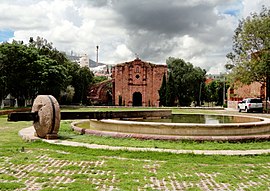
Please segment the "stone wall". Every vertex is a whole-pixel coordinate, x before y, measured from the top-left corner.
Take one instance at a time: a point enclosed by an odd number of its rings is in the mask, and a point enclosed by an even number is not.
[[[114,94],[113,100],[116,106],[117,105],[133,106],[138,99],[140,99],[141,94],[141,106],[152,106],[156,107],[159,106],[159,97],[158,90],[160,89],[163,75],[167,73],[167,65],[158,65],[147,62],[142,61],[139,59],[135,59],[134,61],[122,63],[117,65],[112,69],[113,85],[113,96]]]
[[[239,101],[245,98],[249,98],[256,97],[264,98],[265,96],[265,87],[261,84],[257,82],[255,82],[249,85],[243,85],[233,89],[230,88],[228,91],[228,100],[235,101]]]
[[[238,102],[240,101],[229,101],[227,102],[228,108],[237,109],[238,105]]]
[[[92,105],[112,105],[112,94],[111,96],[112,90],[112,80],[108,80],[94,85],[89,89],[88,98],[90,101]]]

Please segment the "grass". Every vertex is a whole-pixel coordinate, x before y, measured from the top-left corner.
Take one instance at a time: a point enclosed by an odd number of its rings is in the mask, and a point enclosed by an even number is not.
[[[171,190],[175,189],[184,190],[266,190],[270,187],[269,179],[270,177],[270,166],[269,159],[270,155],[248,156],[212,156],[188,154],[180,154],[147,152],[113,151],[98,149],[92,149],[53,145],[41,141],[33,142],[24,142],[18,135],[18,131],[24,127],[30,126],[32,122],[6,122],[6,116],[0,116],[0,128],[1,132],[0,147],[0,186],[1,190],[30,190],[34,188],[35,183],[35,190],[107,190],[111,189],[126,190]],[[154,142],[121,139],[117,140],[101,137],[88,137],[76,134],[70,131],[68,121],[63,121],[61,125],[60,132],[62,138],[79,141],[87,138],[90,143],[90,141],[110,144],[110,142],[117,141],[113,144],[125,144],[129,146],[144,146],[175,147],[180,144],[180,148],[225,148],[233,146],[227,143],[204,143],[200,146],[200,144],[192,142],[177,143],[167,142]],[[236,144],[235,148],[252,148],[262,147],[269,148],[269,142],[247,143]]]

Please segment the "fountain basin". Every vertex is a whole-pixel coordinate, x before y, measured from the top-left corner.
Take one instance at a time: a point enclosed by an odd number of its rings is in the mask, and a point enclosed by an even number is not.
[[[265,140],[270,140],[270,119],[260,117],[236,115],[229,115],[232,116],[246,117],[255,119],[255,122],[233,123],[211,124],[187,123],[176,123],[154,122],[133,121],[121,120],[117,119],[95,120],[90,120],[90,124],[91,128],[87,129],[80,128],[73,124],[73,129],[82,133],[118,137],[129,137],[145,139],[156,139],[177,140],[181,139],[196,140],[216,140],[227,141],[252,140],[256,139]]]

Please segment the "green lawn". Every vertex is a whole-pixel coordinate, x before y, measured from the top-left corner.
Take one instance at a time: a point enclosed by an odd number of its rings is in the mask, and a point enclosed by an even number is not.
[[[32,122],[6,122],[6,116],[0,116],[0,128],[1,132],[0,143],[0,190],[57,190],[61,189],[66,190],[115,190],[268,190],[270,186],[270,166],[269,159],[270,155],[250,156],[212,156],[188,154],[179,154],[148,152],[110,151],[106,150],[81,148],[53,145],[39,141],[35,142],[24,142],[18,135],[18,131],[24,127],[30,126]],[[122,139],[116,140],[109,138],[93,137],[75,134],[69,130],[69,121],[62,121],[59,135],[63,138],[75,141],[93,141],[93,143],[147,147],[198,149],[202,148],[215,149],[219,148],[228,149],[234,146],[234,149],[241,148],[269,148],[269,142],[232,144],[226,143],[205,143],[201,144],[192,142],[173,142],[126,140]]]

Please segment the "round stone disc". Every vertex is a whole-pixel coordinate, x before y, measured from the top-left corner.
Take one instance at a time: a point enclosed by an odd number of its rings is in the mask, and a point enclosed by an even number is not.
[[[34,121],[33,125],[36,131],[37,136],[42,138],[49,137],[57,137],[57,135],[60,125],[60,109],[59,105],[57,101],[53,96],[49,95],[38,95],[34,101],[32,108],[32,112],[38,112],[38,120]]]

